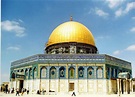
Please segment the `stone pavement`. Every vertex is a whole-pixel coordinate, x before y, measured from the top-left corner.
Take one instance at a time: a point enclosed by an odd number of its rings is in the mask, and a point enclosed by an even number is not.
[[[22,96],[21,95],[20,93],[20,96],[16,96],[15,92],[14,94],[6,94],[2,92],[0,92],[0,97],[61,97],[65,96],[63,97],[85,97],[83,96],[88,97],[135,97],[135,93],[133,94],[123,94],[119,96],[118,94],[104,95],[106,94],[91,94],[87,95],[89,94],[85,95],[87,94],[81,95],[71,96],[70,94],[66,94],[52,95],[45,95],[31,94],[27,94],[29,95],[25,94]]]

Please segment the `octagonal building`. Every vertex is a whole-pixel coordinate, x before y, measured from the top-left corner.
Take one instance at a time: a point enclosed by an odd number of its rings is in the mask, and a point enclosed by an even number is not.
[[[132,81],[130,79],[132,76],[132,70],[131,63],[121,59],[113,57],[109,55],[103,54],[99,54],[95,42],[94,38],[90,30],[84,25],[78,22],[72,20],[72,17],[71,20],[67,22],[61,24],[53,30],[46,44],[45,45],[44,54],[39,54],[31,56],[21,59],[15,61],[11,63],[10,74],[10,88],[17,88],[21,91],[22,88],[29,89],[30,93],[32,92],[36,93],[38,90],[41,91],[45,90],[45,94],[59,94],[63,93],[68,94],[72,93],[74,91],[78,94],[115,94],[119,92],[124,93],[129,93],[132,91],[131,86]],[[128,73],[129,77],[125,79],[119,79],[118,81],[118,74],[121,73]]]

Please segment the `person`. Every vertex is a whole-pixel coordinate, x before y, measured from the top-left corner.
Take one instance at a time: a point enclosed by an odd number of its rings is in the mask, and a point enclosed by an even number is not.
[[[13,88],[10,89],[10,93],[11,95],[12,91]]]
[[[76,96],[75,91],[73,91],[72,95],[73,97],[73,95]]]
[[[9,87],[7,94],[8,93],[9,94],[11,90]]]
[[[2,85],[1,87],[1,93],[3,90]]]
[[[27,90],[27,94],[29,94],[29,87]]]
[[[20,96],[19,93],[19,89],[17,87],[16,92],[16,97],[17,95]]]
[[[37,94],[40,94],[40,91],[38,89]]]
[[[11,94],[14,93],[14,88],[11,89]]]
[[[43,95],[45,95],[46,90],[43,89],[42,92]]]
[[[6,94],[8,94],[8,88],[6,88],[5,91]]]
[[[5,88],[5,92],[7,95],[8,91],[8,85],[6,85]]]
[[[24,91],[23,87],[21,91],[21,96],[23,96],[24,92]]]
[[[26,88],[25,87],[24,92],[26,92]]]

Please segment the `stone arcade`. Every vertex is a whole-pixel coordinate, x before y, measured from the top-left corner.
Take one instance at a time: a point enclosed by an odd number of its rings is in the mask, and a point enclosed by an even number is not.
[[[102,93],[107,94],[115,94],[119,92],[122,93],[128,93],[132,92],[132,85],[131,87],[132,81],[130,79],[132,76],[132,70],[131,63],[105,54],[99,54],[97,48],[95,44],[94,38],[92,34],[89,29],[82,24],[78,22],[73,21],[71,17],[71,20],[62,24],[55,28],[50,36],[48,41],[45,47],[45,53],[43,54],[39,54],[31,56],[15,61],[11,63],[10,74],[10,88],[18,88],[20,89],[25,88],[30,90],[30,92],[37,92],[37,90],[45,90],[47,94],[54,92],[57,94],[62,93],[69,93],[73,91],[74,91],[79,94],[87,94],[85,93],[92,94]],[[118,74],[124,72],[129,74],[129,79],[118,79]]]

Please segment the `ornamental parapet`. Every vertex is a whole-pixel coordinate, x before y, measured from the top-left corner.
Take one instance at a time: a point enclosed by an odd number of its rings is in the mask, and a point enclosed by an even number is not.
[[[70,62],[68,63],[72,62],[75,63],[73,62],[77,63],[75,62],[80,63],[94,63],[99,62],[103,63],[105,60],[105,55],[99,54],[101,55],[97,54],[99,55],[95,54],[39,54],[35,55],[22,59],[15,61],[11,63],[11,68],[13,67],[20,66],[26,64],[33,63],[31,62],[46,63],[56,63],[60,62],[61,63],[65,63]]]
[[[11,68],[12,68],[25,65],[28,64],[35,63],[39,63],[37,64],[41,63],[45,64],[48,63],[46,64],[51,63],[83,63],[81,64],[86,63],[86,64],[93,63],[100,63],[107,64],[116,65],[116,66],[118,65],[122,67],[126,67],[130,69],[131,69],[131,63],[117,58],[109,56],[110,55],[102,54],[39,54],[35,55],[22,59],[15,61],[11,63]]]

